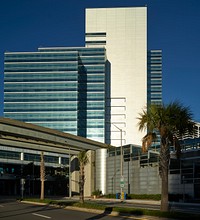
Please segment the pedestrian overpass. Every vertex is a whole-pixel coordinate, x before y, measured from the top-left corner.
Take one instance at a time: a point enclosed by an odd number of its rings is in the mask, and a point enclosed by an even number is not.
[[[77,163],[77,155],[80,151],[87,150],[90,163],[86,166],[85,171],[86,176],[85,191],[88,197],[94,189],[95,185],[96,169],[99,169],[95,166],[96,154],[96,150],[105,149],[109,148],[107,144],[102,143],[74,135],[28,123],[23,122],[7,118],[0,117],[0,186],[2,189],[10,186],[7,192],[15,188],[16,193],[19,187],[19,181],[22,177],[20,173],[20,166],[22,170],[27,164],[34,163],[38,168],[40,165],[40,154],[42,151],[49,160],[45,162],[45,166],[54,168],[57,167],[67,167],[69,174],[69,192],[73,191],[78,193],[79,189],[78,183],[79,179]],[[34,183],[34,176],[31,172],[28,179]],[[17,170],[18,168],[18,172],[14,172]]]
[[[55,130],[28,123],[23,122],[7,118],[0,117],[0,144],[17,148],[17,147],[22,148],[26,148],[48,152],[52,152],[76,155],[81,151],[86,150],[92,150],[94,151],[101,148],[107,148],[109,145],[102,143],[81,137],[67,133],[65,133]]]

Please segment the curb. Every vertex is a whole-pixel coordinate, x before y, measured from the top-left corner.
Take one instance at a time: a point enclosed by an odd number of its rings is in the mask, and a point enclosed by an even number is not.
[[[18,202],[29,204],[42,205],[40,206],[48,205],[50,204],[39,202],[25,201],[21,200],[23,201],[18,200]]]

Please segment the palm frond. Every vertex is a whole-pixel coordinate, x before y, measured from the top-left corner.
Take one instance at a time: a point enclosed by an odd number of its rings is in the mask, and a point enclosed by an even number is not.
[[[148,120],[147,111],[143,109],[142,112],[143,113],[139,113],[139,117],[137,118],[139,121],[137,125],[138,125],[139,132],[140,131],[142,131],[146,129],[147,127]]]

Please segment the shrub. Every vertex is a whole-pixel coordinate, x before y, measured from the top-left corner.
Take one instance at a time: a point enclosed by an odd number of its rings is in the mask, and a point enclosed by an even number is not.
[[[126,194],[126,199],[143,199],[150,200],[154,200],[158,201],[161,200],[161,195],[159,194]],[[104,196],[107,198],[116,198],[116,194],[108,194]]]
[[[127,197],[127,199],[143,199],[150,200],[154,200],[158,201],[161,200],[161,195],[159,194],[128,194]]]
[[[102,195],[102,191],[100,191],[99,189],[92,192],[93,197],[94,196],[98,196],[97,197]]]
[[[116,194],[108,194],[104,196],[106,197],[104,198],[116,198]]]

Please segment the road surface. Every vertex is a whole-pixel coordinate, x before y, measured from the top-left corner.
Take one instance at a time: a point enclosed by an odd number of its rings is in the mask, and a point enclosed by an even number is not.
[[[69,210],[54,207],[50,206],[46,206],[27,204],[14,201],[7,201],[2,203],[0,203],[0,220],[49,220],[99,220],[97,219],[106,220],[118,220],[127,219],[120,216],[116,217],[108,216],[107,214],[103,213],[102,214],[85,212]]]

